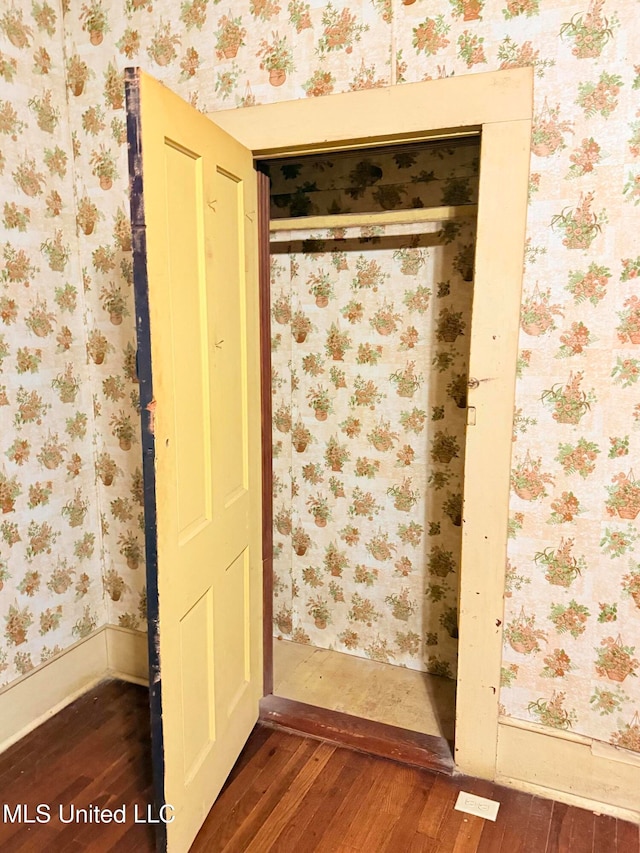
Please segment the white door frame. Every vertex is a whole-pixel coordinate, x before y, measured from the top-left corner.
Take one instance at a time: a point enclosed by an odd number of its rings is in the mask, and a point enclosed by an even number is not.
[[[499,696],[512,435],[519,322],[524,255],[533,99],[533,68],[522,68],[397,86],[211,113],[208,117],[250,149],[257,160],[323,151],[334,151],[481,133],[480,177],[469,374],[479,382],[469,389],[468,406],[475,409],[476,423],[467,429],[465,456],[459,631],[455,757],[457,767],[467,775],[495,779],[498,734]]]

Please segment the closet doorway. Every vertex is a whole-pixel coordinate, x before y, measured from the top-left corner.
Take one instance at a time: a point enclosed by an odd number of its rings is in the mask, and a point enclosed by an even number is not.
[[[470,338],[468,406],[470,425],[466,436],[459,620],[460,644],[456,686],[455,764],[463,773],[495,779],[499,718],[499,693],[510,465],[519,315],[524,251],[531,124],[533,111],[533,75],[530,67],[416,83],[320,98],[304,99],[212,113],[208,117],[252,152],[256,163],[319,153],[334,156],[338,152],[481,135],[474,292]],[[264,632],[265,672],[261,719],[324,735],[344,735],[324,712],[302,718],[284,700],[273,697],[272,635],[270,607],[273,554],[271,548],[272,520],[264,518],[265,617]],[[260,208],[262,223],[261,268],[269,270],[269,205],[263,201]],[[263,396],[271,401],[270,342],[263,342]],[[359,730],[343,741],[367,749],[371,742]],[[263,415],[263,436],[271,447],[272,418]],[[271,305],[263,302],[262,318],[268,324]],[[266,479],[262,490],[266,500],[271,494],[271,484]],[[263,468],[263,476],[270,477],[271,465]]]
[[[257,166],[270,177],[270,264],[273,556],[273,695],[441,739],[440,752],[445,755],[454,738],[465,435],[480,151],[480,136],[476,134],[456,139],[268,161]]]

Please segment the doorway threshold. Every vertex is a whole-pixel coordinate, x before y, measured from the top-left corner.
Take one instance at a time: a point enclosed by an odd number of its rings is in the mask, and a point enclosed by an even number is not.
[[[260,722],[273,727],[300,733],[359,751],[452,776],[456,772],[453,756],[453,744],[443,738],[407,730],[394,726],[353,716],[342,712],[329,710],[271,694],[263,697],[260,703]]]
[[[346,653],[342,650],[330,649],[278,639],[273,641],[274,683],[271,692],[280,697],[413,731],[453,741],[455,733],[455,705],[456,681],[416,669]]]

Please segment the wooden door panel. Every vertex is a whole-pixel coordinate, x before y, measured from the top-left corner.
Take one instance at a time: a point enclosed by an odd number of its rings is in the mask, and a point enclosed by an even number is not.
[[[248,408],[246,378],[247,349],[246,309],[244,304],[246,287],[244,230],[245,212],[241,181],[236,175],[217,169],[214,204],[225,211],[224,221],[220,223],[220,240],[218,250],[213,260],[216,282],[220,290],[215,305],[213,325],[221,334],[216,340],[217,357],[216,363],[217,390],[222,394],[224,388],[234,388],[238,392],[231,399],[219,398],[215,408],[214,443],[224,442],[224,451],[216,479],[216,492],[222,508],[226,510],[243,497],[248,487],[247,436],[248,432],[247,413]]]
[[[189,783],[215,739],[216,716],[213,712],[215,705],[214,679],[213,602],[213,591],[210,586],[180,620],[179,631],[182,719],[183,768],[184,780]],[[201,713],[189,714],[189,709],[201,709]]]
[[[216,667],[220,674],[219,682],[220,686],[217,704],[217,714],[221,720],[229,719],[244,696],[250,684],[251,678],[251,668],[250,653],[252,627],[250,623],[249,614],[250,603],[249,598],[249,572],[250,562],[247,548],[228,566],[222,582],[217,602],[216,619],[218,630],[218,642],[216,660]]]
[[[167,194],[176,201],[167,206],[167,233],[173,236],[167,243],[171,287],[169,295],[170,307],[171,340],[166,343],[171,346],[173,365],[173,388],[175,419],[175,448],[177,520],[179,545],[183,546],[211,520],[211,443],[209,413],[209,347],[207,313],[207,287],[203,259],[202,182],[202,161],[195,154],[176,148],[165,141],[165,155]],[[179,286],[185,281],[192,283],[192,287]]]
[[[258,717],[258,703],[262,693],[262,609],[260,383],[257,253],[257,184],[251,153],[158,82],[137,71],[127,73],[128,108],[139,117],[129,122],[130,143],[142,150],[132,168],[133,186],[138,182],[141,201],[133,201],[135,266],[144,285],[136,284],[139,340],[150,337],[149,371],[153,392],[142,382],[141,408],[154,411],[153,440],[143,434],[144,453],[153,455],[153,472],[145,467],[148,518],[157,517],[157,534],[148,526],[148,595],[152,617],[149,626],[154,685],[151,692],[154,717],[157,798],[175,807],[175,820],[165,829],[169,853],[186,852]],[[148,309],[148,330],[139,328]]]

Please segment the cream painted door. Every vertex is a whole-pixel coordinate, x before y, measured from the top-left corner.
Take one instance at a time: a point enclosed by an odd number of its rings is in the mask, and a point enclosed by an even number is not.
[[[250,152],[157,81],[134,69],[126,75],[137,326],[145,488],[152,725],[156,805],[166,804],[166,844],[170,853],[187,852],[257,719],[262,687],[262,656],[260,402],[256,177]]]

